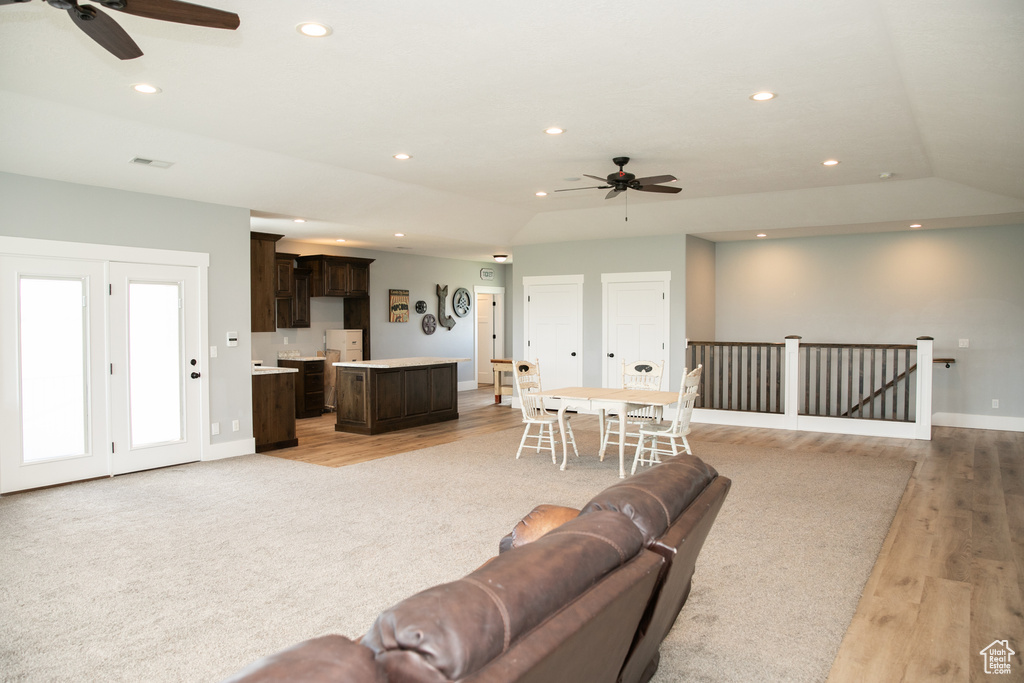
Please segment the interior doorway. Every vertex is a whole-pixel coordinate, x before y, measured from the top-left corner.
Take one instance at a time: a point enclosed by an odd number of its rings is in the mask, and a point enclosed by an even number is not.
[[[504,287],[474,287],[476,299],[475,314],[475,359],[477,385],[493,385],[493,372],[490,362],[491,358],[502,358],[504,354]]]

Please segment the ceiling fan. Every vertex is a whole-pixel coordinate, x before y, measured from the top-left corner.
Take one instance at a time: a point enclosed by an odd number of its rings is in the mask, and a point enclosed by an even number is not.
[[[610,199],[629,189],[646,192],[667,193],[680,193],[682,188],[663,185],[659,183],[673,182],[678,179],[671,175],[664,175],[636,178],[634,174],[626,172],[622,168],[630,161],[629,157],[616,157],[611,161],[619,167],[619,171],[610,174],[604,178],[587,174],[583,176],[603,182],[605,185],[554,190],[558,192],[591,189],[610,189],[605,198]]]
[[[105,8],[147,18],[186,24],[233,30],[239,26],[239,16],[233,13],[175,0],[95,0]],[[75,0],[45,0],[51,7],[67,11],[73,22],[92,39],[122,61],[142,56],[142,51],[134,41],[116,21],[96,7],[87,4],[81,5]],[[0,0],[0,5],[6,5],[27,2],[31,0]]]

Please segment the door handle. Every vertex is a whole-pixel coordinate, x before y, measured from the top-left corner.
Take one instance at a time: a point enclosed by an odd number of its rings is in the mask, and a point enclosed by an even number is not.
[[[575,357],[577,355],[576,352],[572,352],[571,355],[573,357]]]
[[[193,379],[201,378],[199,377],[201,376],[199,372],[192,372],[190,376]]]
[[[609,353],[607,354],[609,358],[613,358],[614,357],[614,353]]]

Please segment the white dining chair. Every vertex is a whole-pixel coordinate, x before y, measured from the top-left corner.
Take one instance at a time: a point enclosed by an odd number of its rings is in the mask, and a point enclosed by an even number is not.
[[[623,364],[623,372],[622,383],[623,389],[634,390],[660,391],[664,363],[641,360]],[[637,445],[630,439],[639,439],[639,426],[656,422],[660,418],[661,407],[646,406],[629,411],[625,416],[626,428],[625,445],[630,447]],[[623,416],[611,415],[606,419],[599,459],[603,461],[608,446],[618,446],[618,421]]]
[[[539,362],[513,361],[513,373],[520,400],[525,426],[522,438],[516,456],[519,460],[524,448],[533,447],[539,453],[543,450],[550,450],[553,463],[557,463],[555,444],[562,441],[555,439],[554,430],[558,423],[557,412],[545,410],[544,399],[536,395],[542,390],[539,366]],[[567,437],[573,448],[575,455],[579,455],[568,414],[565,418]],[[536,434],[531,433],[531,428],[536,425],[538,429]],[[527,445],[528,440],[534,440],[534,445]]]
[[[698,388],[703,367],[699,365],[695,369],[685,375],[681,384],[674,418],[670,423],[645,425],[640,427],[638,443],[631,474],[635,473],[639,464],[657,464],[661,462],[660,455],[676,456],[682,453],[693,455],[687,438],[691,430],[690,425],[695,403],[699,395]]]

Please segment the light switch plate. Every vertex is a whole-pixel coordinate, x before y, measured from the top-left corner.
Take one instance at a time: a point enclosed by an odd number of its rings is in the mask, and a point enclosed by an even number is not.
[[[235,432],[239,431],[240,427],[239,420],[233,420],[232,423],[232,431]]]
[[[228,331],[226,337],[227,335],[227,347],[238,347],[238,342],[239,336],[237,331]]]
[[[220,427],[219,422],[213,422],[211,425],[211,435],[219,435],[220,431]]]
[[[969,339],[959,339],[959,348],[969,348]]]

